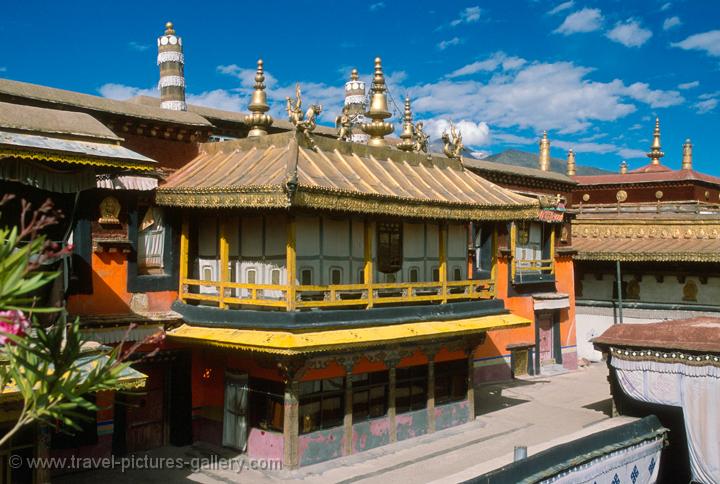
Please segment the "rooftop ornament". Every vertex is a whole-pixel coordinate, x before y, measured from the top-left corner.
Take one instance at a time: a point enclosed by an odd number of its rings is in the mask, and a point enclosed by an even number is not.
[[[660,134],[660,124],[659,117],[656,117],[656,121],[653,136],[653,142],[651,146],[650,152],[645,155],[651,159],[651,164],[656,165],[660,165],[660,160],[665,154],[661,151]]]
[[[342,111],[340,115],[336,117],[335,122],[337,133],[337,140],[344,141],[348,142],[352,140],[353,133],[352,130],[352,124],[353,126],[352,118],[350,114],[350,106],[346,104],[343,107]]]
[[[254,89],[249,107],[251,114],[245,116],[245,122],[251,126],[248,137],[253,137],[266,135],[268,128],[273,124],[273,119],[267,112],[270,108],[267,102],[267,95],[265,91],[265,78],[262,59],[257,60],[257,71],[255,77],[255,82]]]
[[[380,57],[375,57],[375,72],[371,89],[371,98],[370,107],[366,115],[372,120],[368,123],[363,123],[361,126],[362,131],[371,136],[367,144],[371,146],[386,146],[387,143],[383,137],[393,132],[394,128],[392,124],[383,120],[391,117],[388,106],[385,81]]]
[[[424,128],[424,122],[420,121],[414,125],[415,146],[414,149],[415,152],[421,152],[428,153],[428,146],[429,136],[425,133]]]
[[[692,153],[693,147],[690,139],[688,138],[683,145],[682,169],[687,170],[692,170],[693,166]]]
[[[620,164],[620,174],[627,174],[628,170],[628,165],[626,161],[624,159]]]
[[[316,151],[316,145],[310,134],[316,127],[316,118],[322,111],[322,105],[318,104],[312,104],[308,110],[303,115],[302,107],[301,90],[299,84],[296,84],[296,94],[295,99],[286,96],[286,109],[289,121],[294,125],[295,131],[301,133],[312,149]]]
[[[449,133],[447,130],[443,133],[442,138],[444,145],[443,151],[448,158],[462,160],[462,153],[464,149],[464,145],[462,141],[462,134],[451,121]]]
[[[550,167],[550,142],[548,138],[547,131],[544,131],[541,139],[539,143],[540,152],[539,157],[539,169],[543,171],[549,171]]]
[[[568,151],[567,158],[567,170],[566,174],[569,176],[575,176],[576,174],[576,165],[575,154],[573,149],[569,149]]]
[[[412,122],[412,116],[410,98],[406,96],[404,108],[404,115],[403,119],[402,132],[400,135],[401,142],[397,146],[397,148],[403,151],[412,151],[416,149],[415,134],[415,128]]]

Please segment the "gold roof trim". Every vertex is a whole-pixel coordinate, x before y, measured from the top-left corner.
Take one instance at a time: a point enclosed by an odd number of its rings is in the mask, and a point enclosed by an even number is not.
[[[432,321],[360,328],[327,330],[304,333],[292,333],[284,331],[269,331],[223,328],[213,328],[192,326],[185,324],[169,332],[167,337],[174,340],[234,349],[291,356],[303,354],[329,351],[351,347],[361,348],[429,339],[445,338],[493,330],[506,329],[530,325],[531,321],[513,314],[505,314],[449,321]]]
[[[100,159],[87,156],[64,154],[53,154],[41,151],[34,151],[0,148],[0,158],[6,157],[10,157],[33,160],[86,165],[106,167],[125,168],[131,168],[137,170],[145,170],[149,171],[155,168],[151,165],[121,160],[116,161],[105,159]]]

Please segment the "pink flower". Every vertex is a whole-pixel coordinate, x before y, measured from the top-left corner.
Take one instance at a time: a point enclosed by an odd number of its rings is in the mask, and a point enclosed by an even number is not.
[[[29,321],[22,311],[16,310],[9,310],[7,311],[0,311],[0,333],[5,333],[20,336],[24,335],[26,330],[31,326]],[[0,334],[0,345],[5,345],[9,339],[4,334]]]

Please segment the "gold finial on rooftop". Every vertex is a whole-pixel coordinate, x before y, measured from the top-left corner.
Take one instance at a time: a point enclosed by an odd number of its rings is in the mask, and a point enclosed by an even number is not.
[[[620,174],[627,174],[628,170],[628,165],[626,161],[624,159],[620,164]]]
[[[376,146],[385,146],[386,142],[383,137],[391,133],[394,128],[392,124],[384,121],[384,119],[389,118],[391,114],[388,109],[387,98],[385,81],[380,57],[376,57],[375,62],[375,71],[371,91],[371,98],[370,107],[366,115],[372,122],[362,124],[361,129],[371,137],[367,145]]]
[[[687,170],[693,170],[693,161],[692,156],[693,158],[692,150],[693,152],[693,147],[690,139],[688,138],[683,145],[682,169]]]
[[[166,35],[173,35],[175,34],[173,22],[167,22],[165,26],[166,27],[165,34]]]
[[[402,130],[400,137],[402,141],[397,146],[397,148],[403,151],[412,151],[416,148],[414,132],[414,127],[412,121],[412,116],[410,98],[406,96],[405,100]]]
[[[544,131],[541,139],[539,143],[540,150],[539,157],[539,169],[543,171],[549,171],[550,167],[550,142],[548,138],[547,131]]]
[[[351,81],[355,81],[359,80],[359,76],[358,71],[356,68],[353,68],[351,72]]]
[[[576,174],[576,165],[575,154],[573,149],[569,149],[568,151],[567,158],[567,175],[570,176],[575,176]]]
[[[660,165],[660,160],[665,154],[661,151],[660,134],[660,124],[659,117],[656,117],[655,127],[653,134],[653,140],[650,151],[645,155],[650,158],[653,165]]]
[[[248,137],[262,136],[267,134],[267,129],[273,124],[273,119],[267,112],[270,108],[267,102],[267,96],[264,83],[265,79],[263,63],[262,59],[258,59],[257,64],[257,71],[255,77],[255,82],[254,89],[249,107],[251,114],[245,116],[245,122],[251,126]]]

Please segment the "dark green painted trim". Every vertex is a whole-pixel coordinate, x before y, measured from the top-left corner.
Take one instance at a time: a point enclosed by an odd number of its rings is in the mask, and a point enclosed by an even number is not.
[[[237,329],[274,329],[296,331],[319,328],[348,327],[362,327],[428,321],[444,321],[502,314],[508,314],[503,301],[498,299],[451,303],[440,305],[427,305],[372,308],[367,310],[347,309],[339,310],[283,312],[277,311],[247,310],[227,310],[210,307],[195,306],[176,301],[171,308],[179,313],[188,324],[206,327],[223,327]]]
[[[642,419],[630,423],[606,430],[569,442],[556,446],[490,472],[465,481],[464,484],[528,483],[532,483],[551,478],[567,470],[617,450],[629,447],[638,443],[656,438],[669,432],[653,414]]]

